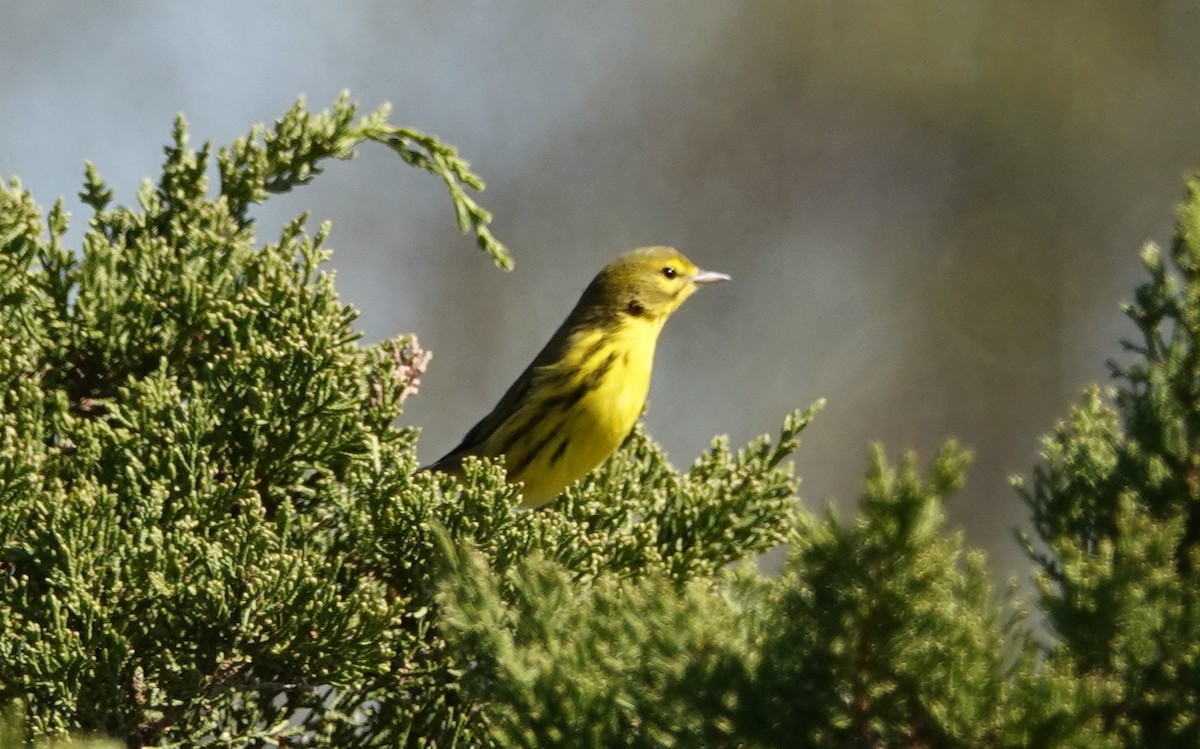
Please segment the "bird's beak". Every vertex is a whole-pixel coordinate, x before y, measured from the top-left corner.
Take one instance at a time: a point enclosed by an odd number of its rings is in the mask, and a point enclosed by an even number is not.
[[[731,280],[731,276],[718,272],[700,270],[692,279],[694,284],[699,285],[704,285],[718,282]]]

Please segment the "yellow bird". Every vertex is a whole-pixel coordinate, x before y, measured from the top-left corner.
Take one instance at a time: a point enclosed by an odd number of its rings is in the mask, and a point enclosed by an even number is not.
[[[588,473],[612,454],[633,428],[643,410],[649,388],[656,341],[666,320],[699,286],[731,279],[727,274],[700,270],[675,248],[647,246],[621,255],[598,273],[555,334],[487,415],[467,433],[459,445],[428,468],[458,475],[464,456],[505,457],[509,480],[524,484],[522,508],[538,507],[556,498],[568,485]]]

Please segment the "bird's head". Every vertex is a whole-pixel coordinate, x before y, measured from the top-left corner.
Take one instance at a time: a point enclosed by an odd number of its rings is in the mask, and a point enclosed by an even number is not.
[[[731,279],[727,274],[701,270],[679,251],[671,247],[656,246],[636,249],[621,255],[606,266],[596,277],[585,293],[584,299],[600,314],[658,322],[663,321],[683,303],[699,286]]]

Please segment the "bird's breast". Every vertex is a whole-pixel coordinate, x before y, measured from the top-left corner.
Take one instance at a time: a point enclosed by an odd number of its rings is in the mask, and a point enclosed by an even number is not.
[[[659,324],[637,322],[614,329],[578,333],[561,361],[547,367],[541,374],[543,399],[536,409],[544,418],[537,428],[540,438],[530,443],[526,455],[509,455],[510,476],[525,483],[526,505],[536,505],[551,499],[570,483],[585,475],[611,455],[633,428],[644,407],[648,393]]]
[[[586,357],[575,369],[587,392],[581,400],[581,415],[589,421],[601,440],[609,447],[608,453],[616,448],[634,426],[644,407],[649,389],[659,325],[635,321],[606,332],[594,334],[588,345],[579,347]]]

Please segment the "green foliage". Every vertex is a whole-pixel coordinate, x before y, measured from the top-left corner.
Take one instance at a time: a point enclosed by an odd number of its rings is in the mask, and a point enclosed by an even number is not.
[[[1141,255],[1149,276],[1125,311],[1138,329],[1140,340],[1125,344],[1134,357],[1127,363],[1113,366],[1117,389],[1103,393],[1094,386],[1044,445],[1045,462],[1020,489],[1033,514],[1035,527],[1047,551],[1030,550],[1040,565],[1042,599],[1052,628],[1063,640],[1057,656],[1087,678],[1110,685],[1111,697],[1102,708],[1107,727],[1126,747],[1200,746],[1200,529],[1200,180],[1192,179],[1179,214],[1176,236],[1167,258],[1152,244]]]
[[[553,553],[572,579],[668,574],[679,581],[764,550],[785,536],[795,507],[792,472],[781,465],[808,417],[788,419],[779,443],[758,442],[734,456],[720,443],[686,476],[675,476],[657,447],[640,431],[611,462],[563,501],[566,510],[515,514],[516,492],[497,465],[473,464],[464,487],[415,469],[414,430],[393,426],[428,359],[411,335],[364,347],[352,327],[356,312],[339,300],[325,270],[327,226],[310,235],[301,216],[260,247],[249,211],[269,196],[309,182],[325,158],[349,158],[363,141],[380,141],[407,162],[443,178],[461,224],[501,267],[510,264],[505,249],[487,232],[488,215],[465,191],[483,186],[451,148],[426,135],[387,124],[385,110],[358,119],[345,97],[330,112],[310,113],[299,103],[270,128],[259,128],[216,156],[219,185],[214,195],[208,182],[210,146],[192,150],[180,119],[159,182],[143,184],[136,208],[112,207],[112,192],[89,165],[81,198],[94,212],[78,253],[62,245],[68,217],[60,203],[44,215],[15,180],[0,193],[0,406],[0,703],[17,703],[26,739],[97,731],[134,745],[258,746],[292,742],[331,746],[460,745],[486,733],[485,713],[461,698],[462,662],[446,648],[435,594],[439,562],[438,527],[480,549],[492,569],[505,570],[539,551]]]
[[[474,200],[463,186],[482,191],[484,184],[452,147],[414,129],[394,126],[387,121],[390,108],[386,105],[356,122],[356,109],[344,93],[330,112],[307,114],[302,99],[269,131],[260,125],[255,127],[247,138],[241,138],[218,155],[221,190],[231,213],[245,221],[248,207],[262,202],[269,193],[282,193],[309,182],[320,173],[319,162],[327,158],[347,159],[353,156],[358,145],[367,139],[383,144],[407,162],[442,178],[449,192],[460,230],[474,233],[478,246],[489,255],[498,267],[511,270],[512,260],[507,250],[490,231],[491,215]],[[182,145],[184,126],[181,119],[176,126],[176,141]],[[194,184],[196,175],[186,174],[182,185]],[[164,180],[171,171],[169,166],[164,172]]]
[[[695,746],[831,747],[860,746],[988,747],[1111,746],[1100,733],[1095,690],[1044,665],[1015,604],[995,601],[980,555],[964,552],[959,537],[943,532],[940,503],[962,483],[967,455],[949,443],[933,463],[929,483],[920,481],[911,455],[897,474],[876,451],[857,523],[845,527],[835,517],[797,522],[787,570],[772,580],[745,569],[679,580],[659,570],[633,580],[604,574],[581,586],[560,566],[536,557],[497,576],[478,555],[451,549],[444,604],[452,642],[475,659],[465,682],[468,697],[484,705],[491,719],[491,736],[499,745],[524,747]]]
[[[388,427],[419,373],[416,340],[401,338],[368,348],[357,345],[352,310],[339,302],[323,263],[326,228],[310,238],[297,218],[275,243],[255,249],[252,225],[241,213],[259,183],[278,191],[305,180],[324,156],[349,156],[355,143],[382,129],[378,114],[352,127],[354,107],[342,99],[332,114],[309,115],[299,106],[283,117],[270,137],[238,141],[241,171],[223,170],[222,193],[208,198],[208,147],[189,151],[181,120],[158,186],[143,185],[138,210],[107,207],[112,193],[89,166],[83,199],[96,210],[78,256],[61,245],[66,214],[56,205],[42,234],[37,208],[15,181],[2,191],[3,337],[14,346],[0,373],[0,543],[6,559],[0,694],[25,701],[30,734],[52,734],[75,728],[103,731],[138,743],[185,737],[225,744],[221,736],[280,733],[272,724],[323,695],[329,685],[388,669],[398,647],[391,622],[404,611],[404,600],[340,551],[344,511],[358,489],[351,468],[371,454],[385,453],[410,473],[412,433]]]
[[[1026,541],[1040,568],[1041,607],[1056,639],[1044,645],[1014,592],[995,593],[981,557],[943,527],[942,504],[963,485],[968,455],[951,442],[922,474],[913,455],[893,469],[877,449],[854,521],[806,512],[788,458],[820,404],[787,416],[778,435],[733,452],[721,437],[683,473],[639,427],[611,459],[546,509],[516,513],[520,488],[505,483],[502,464],[468,460],[462,480],[417,470],[413,430],[394,425],[429,360],[413,335],[363,347],[326,271],[328,226],[310,234],[303,216],[260,245],[251,212],[269,196],[310,182],[326,158],[348,158],[370,140],[444,180],[461,227],[502,268],[512,261],[487,228],[490,217],[467,192],[483,185],[454,150],[429,136],[388,124],[386,109],[360,118],[344,96],[329,112],[309,113],[302,103],[216,154],[216,191],[208,183],[211,147],[190,148],[180,119],[159,182],[143,184],[136,208],[111,206],[113,193],[89,165],[81,198],[93,213],[79,251],[63,246],[68,216],[60,202],[44,214],[14,179],[0,191],[0,601],[0,748],[105,734],[129,746],[337,746],[1155,747],[1200,745],[1200,448],[1200,182],[1192,182],[1168,264],[1153,247],[1144,254],[1150,277],[1128,310],[1141,334],[1110,393],[1094,388],[1045,444],[1045,460],[1021,488],[1040,541]],[[782,575],[766,578],[748,560],[786,540],[791,554]]]
[[[19,749],[28,744],[25,740],[25,731],[21,714],[15,703],[0,711],[0,749]],[[39,740],[35,745],[40,749],[117,749],[121,745],[116,742],[102,737],[75,736]]]
[[[482,704],[489,715],[489,737],[500,746],[529,747],[693,746],[729,744],[735,735],[732,714],[747,679],[751,618],[738,599],[713,589],[710,581],[676,582],[663,569],[632,579],[605,574],[582,586],[563,566],[538,558],[527,559],[499,580],[476,554],[452,552],[444,614],[458,651],[475,655],[464,681],[467,699]]]
[[[783,716],[770,746],[787,746],[787,736],[804,746],[1099,746],[1088,725],[1089,694],[1076,684],[1056,684],[1056,674],[1038,664],[1037,651],[1023,626],[1024,614],[1010,595],[997,602],[980,553],[964,551],[960,536],[944,532],[941,503],[963,484],[968,455],[951,442],[944,446],[931,465],[927,483],[920,480],[913,455],[907,456],[898,472],[889,467],[878,449],[873,456],[858,520],[848,528],[831,517],[797,533],[776,620],[789,625],[769,642],[763,656],[766,698],[764,716]],[[1058,688],[1061,694],[1050,703],[1035,698],[1033,692]]]

